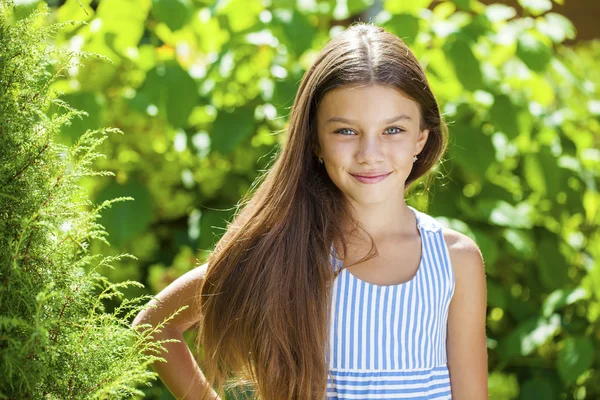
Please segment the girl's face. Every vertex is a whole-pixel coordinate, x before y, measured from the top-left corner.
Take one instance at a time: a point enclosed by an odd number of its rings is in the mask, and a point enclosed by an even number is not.
[[[317,156],[322,158],[327,172],[332,181],[352,202],[363,205],[404,200],[404,186],[413,166],[413,156],[419,154],[425,145],[429,130],[419,131],[420,114],[418,104],[391,86],[374,85],[376,86],[355,86],[338,88],[328,91],[324,96],[317,110],[317,122],[319,149]]]

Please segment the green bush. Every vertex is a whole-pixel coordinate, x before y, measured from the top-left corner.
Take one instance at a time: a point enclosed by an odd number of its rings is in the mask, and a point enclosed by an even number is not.
[[[66,25],[46,25],[47,14],[43,7],[22,20],[15,21],[14,4],[0,0],[0,338],[0,399],[70,399],[123,398],[142,393],[135,385],[148,383],[157,376],[148,370],[148,364],[158,359],[154,354],[163,349],[163,341],[152,343],[145,340],[162,327],[131,329],[128,321],[148,302],[149,296],[122,300],[116,309],[107,313],[104,303],[108,300],[123,297],[122,289],[132,285],[142,287],[139,283],[131,281],[112,283],[100,272],[130,255],[104,256],[89,253],[90,242],[95,239],[107,244],[105,231],[97,221],[100,211],[125,198],[109,200],[96,207],[78,183],[82,177],[113,175],[107,171],[94,171],[88,167],[101,155],[94,150],[115,130],[103,129],[84,132],[72,147],[59,144],[54,139],[60,130],[81,114],[59,99],[49,87],[75,65],[75,58],[91,59],[89,55],[53,49],[49,43]],[[49,105],[61,107],[66,112],[47,117]]]

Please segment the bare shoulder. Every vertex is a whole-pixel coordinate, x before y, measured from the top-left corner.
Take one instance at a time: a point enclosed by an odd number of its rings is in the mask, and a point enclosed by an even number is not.
[[[478,271],[483,271],[484,267],[484,262],[482,254],[478,246],[472,238],[462,233],[452,229],[443,227],[443,236],[449,251],[450,257],[454,272],[457,278],[462,275],[470,275]]]

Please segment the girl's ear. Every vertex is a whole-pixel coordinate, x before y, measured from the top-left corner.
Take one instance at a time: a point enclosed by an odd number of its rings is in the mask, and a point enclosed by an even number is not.
[[[427,141],[429,133],[429,129],[426,129],[419,132],[419,135],[417,139],[415,152],[418,154],[419,153],[423,150]]]

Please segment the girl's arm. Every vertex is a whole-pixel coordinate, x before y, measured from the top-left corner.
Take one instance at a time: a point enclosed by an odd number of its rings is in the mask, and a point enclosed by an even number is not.
[[[132,326],[145,323],[155,326],[184,305],[189,305],[166,324],[161,333],[154,334],[154,340],[171,339],[178,339],[180,343],[166,343],[164,346],[168,352],[164,352],[160,354],[167,362],[158,361],[151,364],[171,393],[178,399],[202,399],[204,394],[208,394],[207,399],[214,400],[219,398],[207,382],[204,375],[197,364],[191,351],[184,340],[183,332],[199,321],[199,311],[194,300],[198,297],[206,272],[207,265],[205,264],[188,272],[177,279],[155,296],[159,301],[152,299],[149,303],[158,307],[148,308],[139,313],[133,321]]]
[[[488,400],[488,365],[485,324],[486,320],[487,295],[486,282],[483,258],[478,247],[472,239],[465,235],[449,229],[444,229],[444,237],[448,247],[455,278],[455,289],[450,306],[448,320],[447,347],[452,396],[454,400]]]

